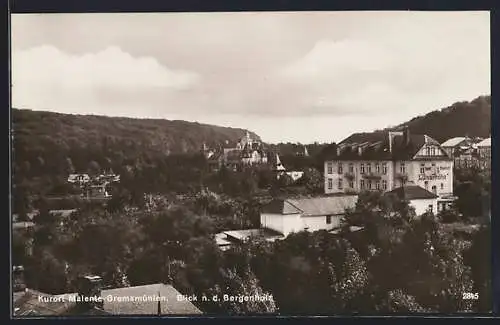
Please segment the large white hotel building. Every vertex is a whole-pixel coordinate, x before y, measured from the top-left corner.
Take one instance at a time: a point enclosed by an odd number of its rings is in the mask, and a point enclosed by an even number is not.
[[[410,134],[409,129],[397,132],[391,132],[355,133],[338,144],[336,152],[326,159],[324,164],[325,186],[325,193],[358,193],[365,190],[374,191],[379,190],[385,192],[410,184],[419,186],[438,196],[438,211],[453,202],[453,160],[441,147],[437,141],[426,135]]]

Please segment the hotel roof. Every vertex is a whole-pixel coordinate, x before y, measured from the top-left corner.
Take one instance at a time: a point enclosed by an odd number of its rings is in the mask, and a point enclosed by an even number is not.
[[[389,131],[377,131],[370,133],[356,133],[350,136],[338,144],[339,153],[331,152],[326,159],[345,160],[409,160],[413,159],[420,149],[426,144],[440,145],[436,140],[426,135],[418,134],[409,134],[408,142],[406,142],[403,132],[393,132],[392,147],[389,141]],[[451,159],[444,155],[438,159]],[[437,157],[428,157],[432,159]]]

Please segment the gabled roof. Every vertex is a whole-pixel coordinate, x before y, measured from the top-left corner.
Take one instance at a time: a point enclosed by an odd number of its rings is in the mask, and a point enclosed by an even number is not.
[[[389,132],[385,131],[378,131],[371,133],[356,133],[339,143],[338,147],[340,151],[338,156],[337,152],[331,153],[327,159],[344,160],[411,160],[425,144],[429,144],[440,145],[436,140],[426,135],[416,134],[409,134],[408,143],[400,131],[399,133],[393,132],[392,143],[391,147],[389,140]],[[439,157],[442,159],[450,159],[447,157]]]
[[[262,208],[262,212],[266,213],[275,214],[285,214],[283,215],[291,214],[295,214],[302,213],[302,210],[301,210],[286,200],[280,199],[277,199],[273,200],[267,204]]]
[[[417,185],[404,185],[406,186],[399,187],[385,194],[389,195],[394,194],[403,199],[407,200],[426,199],[431,199],[439,197],[435,194]]]
[[[335,215],[343,214],[347,208],[354,208],[358,198],[358,195],[341,195],[337,196],[331,196],[307,198],[301,198],[277,199],[272,201],[261,210],[265,213],[282,214],[302,214],[302,216],[312,216]]]
[[[343,195],[341,196],[318,197],[312,198],[291,199],[287,200],[294,206],[303,211],[303,215],[310,216],[335,215],[344,214],[345,210],[349,208],[354,208],[357,201],[358,197],[357,195]]]
[[[177,314],[190,315],[203,313],[189,301],[179,301],[177,297],[181,295],[173,286],[160,283],[155,284],[121,288],[102,290],[101,295],[104,299],[104,310],[112,314],[133,315],[141,314],[144,315],[156,315],[158,311],[158,301],[146,301],[144,300],[132,302],[128,301],[110,301],[109,297],[123,298],[132,297],[165,297],[167,300],[160,300],[161,312],[166,315]]]
[[[479,147],[491,147],[491,138],[488,138],[483,140],[476,145]]]
[[[450,139],[449,139],[442,143],[441,146],[444,147],[454,147],[459,145],[463,142],[469,139],[465,137],[455,137]]]

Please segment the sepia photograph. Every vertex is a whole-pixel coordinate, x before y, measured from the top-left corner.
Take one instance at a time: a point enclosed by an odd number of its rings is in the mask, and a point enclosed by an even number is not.
[[[10,19],[11,127],[11,314],[12,318],[87,316],[111,317],[142,316],[290,316],[475,314],[492,312],[491,201],[491,98],[490,11],[251,11],[245,12],[207,12],[11,14]]]

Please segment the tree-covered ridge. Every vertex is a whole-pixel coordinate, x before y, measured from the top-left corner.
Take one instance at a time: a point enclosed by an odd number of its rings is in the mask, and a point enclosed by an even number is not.
[[[426,134],[437,140],[441,143],[448,139],[467,135],[471,137],[490,137],[491,131],[491,96],[480,96],[469,102],[457,102],[445,108],[433,111],[423,116],[416,117],[409,121],[390,129],[400,129],[407,126],[413,134]]]
[[[18,156],[27,155],[45,158],[56,158],[50,156],[44,157],[45,153],[60,155],[77,154],[83,156],[92,156],[98,153],[102,153],[106,156],[118,155],[129,158],[137,155],[137,151],[149,153],[149,155],[199,152],[203,144],[234,143],[246,134],[246,130],[177,120],[142,119],[88,115],[75,115],[37,111],[12,109],[12,127],[14,135],[14,148]],[[259,138],[255,133],[249,133],[252,137]]]

